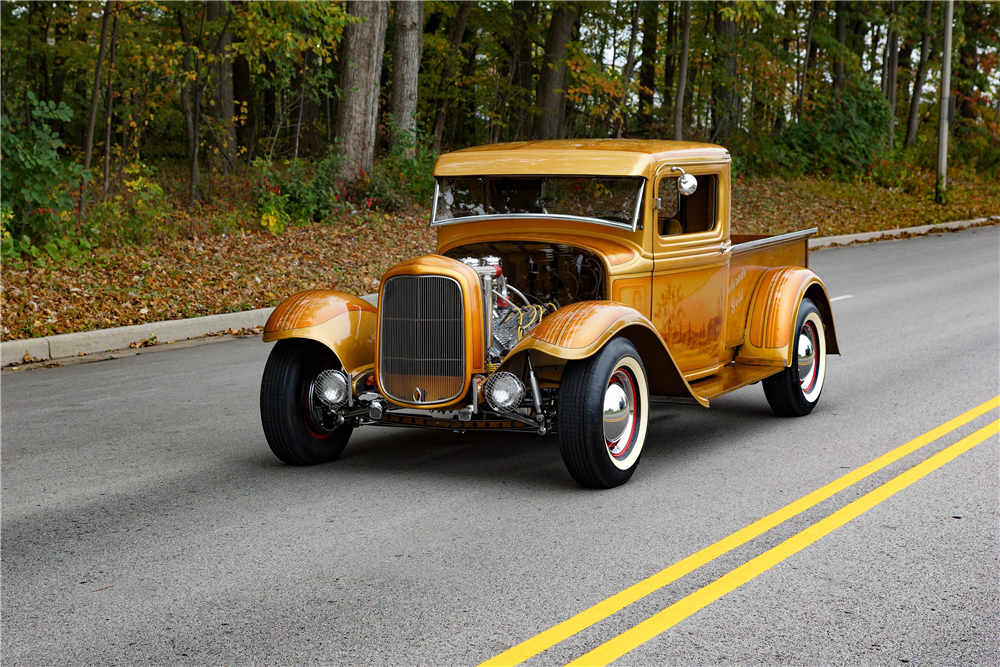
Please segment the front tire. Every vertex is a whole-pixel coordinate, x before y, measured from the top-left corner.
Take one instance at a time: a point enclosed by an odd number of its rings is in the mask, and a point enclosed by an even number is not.
[[[794,417],[808,415],[818,402],[825,381],[826,363],[826,349],[825,330],[819,310],[810,299],[804,298],[800,305],[795,331],[794,363],[783,371],[762,381],[766,398],[773,411],[778,415]]]
[[[634,346],[626,339],[617,337],[591,358],[567,363],[561,380],[557,414],[560,452],[570,475],[583,486],[594,488],[610,488],[621,485],[631,478],[639,462],[646,436],[649,403],[648,384],[643,364]]]
[[[266,439],[273,453],[284,463],[297,466],[316,465],[334,460],[343,452],[354,428],[350,421],[337,425],[336,416],[325,413],[313,395],[313,384],[321,371],[341,366],[335,355],[321,343],[305,339],[285,339],[277,342],[268,359],[262,378],[260,398],[261,420]]]

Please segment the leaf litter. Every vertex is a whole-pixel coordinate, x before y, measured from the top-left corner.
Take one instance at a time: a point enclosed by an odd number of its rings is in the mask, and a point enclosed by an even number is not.
[[[271,307],[298,291],[323,287],[360,295],[375,292],[383,273],[400,261],[435,251],[436,232],[428,227],[428,209],[420,207],[401,213],[346,216],[333,223],[288,228],[278,236],[262,230],[245,230],[230,234],[164,238],[135,246],[100,248],[59,263],[18,267],[8,260],[0,269],[1,340],[12,340]],[[1000,188],[955,179],[949,186],[950,204],[941,207],[929,200],[927,184],[917,194],[870,185],[806,177],[793,179],[769,178],[735,179],[733,190],[732,233],[775,234],[816,226],[822,237],[899,228],[993,215],[1000,212]],[[260,331],[243,330],[226,335],[254,335]],[[138,347],[160,344],[146,339]]]

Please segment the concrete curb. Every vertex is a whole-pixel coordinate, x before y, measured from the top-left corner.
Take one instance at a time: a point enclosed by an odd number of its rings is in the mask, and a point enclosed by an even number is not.
[[[144,324],[12,341],[0,343],[0,366],[25,362],[25,352],[37,360],[63,358],[127,348],[153,336],[160,342],[177,341],[230,330],[259,327],[264,325],[273,308],[263,308],[254,310],[186,319],[163,321]]]
[[[129,348],[132,343],[138,344],[154,335],[159,342],[178,341],[231,330],[259,327],[264,325],[273,308],[263,308],[254,310],[186,319],[165,321],[107,329],[4,342],[0,344],[0,366],[25,363],[25,353],[35,360],[56,359]],[[982,218],[891,230],[809,239],[809,249],[814,250],[859,243],[958,230],[976,226],[1000,223],[1000,215]],[[377,294],[369,294],[362,297],[377,306]]]
[[[1000,216],[991,216],[981,218],[905,228],[863,233],[809,239],[809,250],[816,250],[853,244],[932,234],[936,232],[945,232],[965,229],[971,227],[1000,223]]]

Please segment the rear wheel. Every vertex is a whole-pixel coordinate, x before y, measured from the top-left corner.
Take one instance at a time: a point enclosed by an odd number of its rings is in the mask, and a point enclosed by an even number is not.
[[[587,359],[568,363],[561,380],[557,415],[560,452],[571,476],[583,486],[595,488],[612,488],[629,480],[638,465],[645,439],[648,420],[648,385],[643,365],[635,348],[627,339],[619,338],[611,341],[597,354]]]
[[[344,450],[353,430],[350,421],[337,425],[337,415],[324,410],[315,393],[316,379],[323,370],[340,369],[340,363],[330,350],[318,342],[304,339],[286,339],[277,342],[268,359],[262,379],[260,399],[261,419],[266,439],[272,451],[280,460],[290,465],[315,465],[336,459]]]
[[[794,355],[793,364],[781,372],[762,381],[764,392],[770,406],[776,414],[784,416],[803,416],[812,411],[819,399],[825,379],[826,361],[826,350],[825,331],[819,310],[810,299],[804,298],[801,303],[795,330]]]

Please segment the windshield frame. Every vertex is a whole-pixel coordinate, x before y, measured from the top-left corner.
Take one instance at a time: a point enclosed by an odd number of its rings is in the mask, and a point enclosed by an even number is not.
[[[435,185],[432,203],[430,227],[434,227],[471,222],[518,219],[535,219],[577,221],[586,222],[635,232],[643,229],[642,218],[647,180],[644,176],[639,178],[641,182],[631,223],[584,216],[578,216],[558,214],[532,213],[487,214],[450,218],[438,220],[437,215],[440,192],[440,179],[449,177],[441,176],[435,178]],[[545,174],[536,176],[540,178],[582,178],[578,175],[565,176]],[[463,176],[467,178],[495,178],[499,176],[491,175],[489,176]],[[585,178],[608,178],[605,176],[590,176]]]

